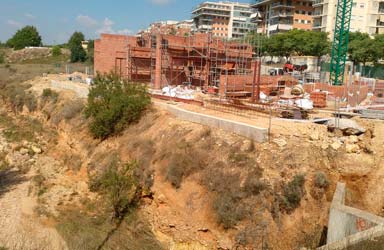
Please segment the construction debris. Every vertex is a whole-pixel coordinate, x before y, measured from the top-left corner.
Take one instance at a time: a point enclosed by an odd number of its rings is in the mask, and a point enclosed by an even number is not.
[[[333,131],[338,130],[342,131],[344,135],[348,136],[353,135],[360,135],[366,132],[366,129],[358,125],[354,120],[347,119],[343,119],[333,118],[335,119],[331,119],[327,122],[328,130]]]
[[[195,90],[189,88],[185,86],[186,87],[180,86],[173,87],[171,86],[167,86],[162,89],[162,94],[166,96],[175,97],[188,100],[193,100],[194,98],[194,96]]]

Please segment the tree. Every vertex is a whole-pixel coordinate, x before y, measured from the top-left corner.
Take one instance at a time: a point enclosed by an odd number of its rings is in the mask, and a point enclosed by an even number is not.
[[[349,53],[350,60],[354,62],[356,65],[363,62],[363,66],[365,66],[367,62],[372,62],[374,63],[378,61],[380,52],[380,48],[376,47],[377,45],[374,40],[369,37],[362,40],[354,40],[349,44],[349,48],[350,54]]]
[[[88,46],[87,51],[88,49],[88,55],[87,57],[89,62],[93,64],[94,62],[94,40],[89,40]]]
[[[61,50],[60,46],[56,46],[58,45],[52,47],[52,56],[56,57],[61,55],[62,53],[61,54]]]
[[[69,49],[73,48],[79,45],[81,45],[82,41],[86,40],[85,39],[84,34],[81,32],[77,32],[77,31],[73,33],[68,42],[68,45]]]
[[[109,73],[111,74],[103,75],[98,74],[94,80],[94,85],[91,89],[88,96],[88,103],[85,112],[86,117],[91,119],[89,127],[91,132],[95,138],[105,139],[109,136],[117,134],[121,132],[129,125],[138,121],[151,102],[150,97],[144,85],[131,83],[122,79],[115,74]]]
[[[349,41],[350,43],[356,40],[363,40],[371,37],[368,35],[370,34],[364,33],[358,31],[356,32],[350,32],[349,35]]]
[[[25,27],[17,31],[13,37],[7,41],[7,46],[14,48],[15,50],[19,50],[24,48],[28,46],[41,46],[42,44],[42,40],[37,30],[34,26],[25,26]]]
[[[247,34],[246,40],[253,46],[254,51],[258,52],[259,54],[259,56],[263,56],[267,51],[267,44],[268,38],[263,34],[255,33],[257,32],[253,31]]]
[[[379,59],[383,59],[384,57],[384,50],[381,48],[384,48],[384,34],[378,34],[380,35],[376,35],[374,39],[375,47],[378,48],[378,55]]]
[[[282,35],[278,34],[277,34],[275,35],[274,35],[269,38],[268,39],[266,44],[265,45],[266,53],[271,56],[276,56],[280,57],[285,56],[288,54],[283,52],[285,51],[282,50],[284,41],[284,37]],[[289,54],[290,56],[290,51]]]
[[[81,45],[80,46],[76,46],[71,49],[71,55],[70,60],[72,63],[79,62],[84,62],[86,60],[86,56],[87,56],[85,51]]]
[[[86,59],[87,54],[86,53],[82,46],[82,41],[86,40],[85,39],[84,34],[80,32],[74,32],[68,42],[68,46],[71,52],[71,62],[84,62]]]
[[[301,42],[301,46],[302,54],[310,56],[315,56],[319,59],[317,59],[317,63],[318,69],[319,69],[321,57],[329,53],[331,45],[331,44],[328,38],[328,34],[324,32],[310,31],[306,31],[304,32],[303,41]]]

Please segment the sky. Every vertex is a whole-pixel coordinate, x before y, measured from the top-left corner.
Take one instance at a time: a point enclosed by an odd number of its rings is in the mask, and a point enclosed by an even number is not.
[[[47,45],[65,43],[74,31],[80,31],[84,33],[87,39],[91,39],[98,38],[100,33],[135,34],[138,30],[147,28],[150,23],[161,20],[182,20],[191,18],[191,10],[203,0],[93,0],[0,0],[0,41],[4,42],[10,38],[19,29],[26,25],[31,25],[36,26],[43,39],[43,43]]]

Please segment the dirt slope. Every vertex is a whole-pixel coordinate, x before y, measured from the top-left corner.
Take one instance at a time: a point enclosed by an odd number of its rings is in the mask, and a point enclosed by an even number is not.
[[[137,216],[141,220],[124,224],[107,243],[104,249],[130,249],[121,242],[139,238],[132,237],[132,228],[141,228],[149,238],[154,237],[167,249],[259,249],[263,246],[269,249],[296,249],[300,247],[316,247],[327,224],[330,201],[337,181],[345,181],[351,192],[347,200],[355,206],[382,215],[384,204],[384,190],[382,183],[384,172],[383,155],[384,123],[360,120],[357,121],[373,131],[358,137],[339,137],[329,132],[321,125],[296,125],[281,122],[274,128],[271,143],[255,144],[242,137],[196,124],[180,121],[163,110],[156,107],[139,122],[128,129],[121,135],[101,142],[93,139],[88,133],[86,120],[79,114],[70,119],[54,120],[65,103],[74,97],[66,92],[60,95],[60,101],[52,107],[48,106],[28,116],[37,117],[47,127],[57,131],[57,138],[45,146],[44,150],[25,177],[25,181],[16,184],[0,196],[0,222],[4,235],[0,234],[10,249],[24,249],[15,234],[24,237],[31,247],[25,249],[36,249],[40,246],[45,246],[49,249],[65,249],[67,243],[69,249],[93,249],[85,243],[92,238],[77,238],[78,246],[70,241],[69,229],[74,230],[74,225],[67,221],[74,213],[71,209],[75,208],[80,213],[78,218],[99,218],[94,208],[99,196],[89,190],[89,186],[92,176],[105,169],[109,158],[116,154],[122,162],[136,158],[144,169],[153,171],[148,178],[153,181],[150,195],[143,197]],[[287,212],[281,201],[287,183],[300,173],[305,175],[303,194],[298,207]],[[244,209],[240,219],[228,228],[221,222],[218,213],[233,209],[233,204]],[[36,193],[29,195],[29,186],[37,187],[30,180],[30,176],[42,176],[43,193],[36,197]],[[321,170],[330,182],[329,188],[321,189],[315,186],[316,174]],[[104,229],[99,222],[93,229],[81,228],[76,230],[89,230],[86,237],[103,237]],[[260,190],[249,194],[249,177],[258,182]],[[49,81],[36,79],[35,89],[48,87]],[[20,223],[9,227],[9,218]],[[44,208],[39,217],[34,211]],[[232,202],[222,203],[227,196]],[[49,235],[49,245],[44,244]],[[225,204],[224,208],[217,205]]]

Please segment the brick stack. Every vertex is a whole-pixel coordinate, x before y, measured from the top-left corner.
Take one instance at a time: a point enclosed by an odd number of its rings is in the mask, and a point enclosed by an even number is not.
[[[312,92],[310,95],[313,102],[314,107],[319,108],[325,108],[327,106],[326,97],[327,97],[325,92]]]

